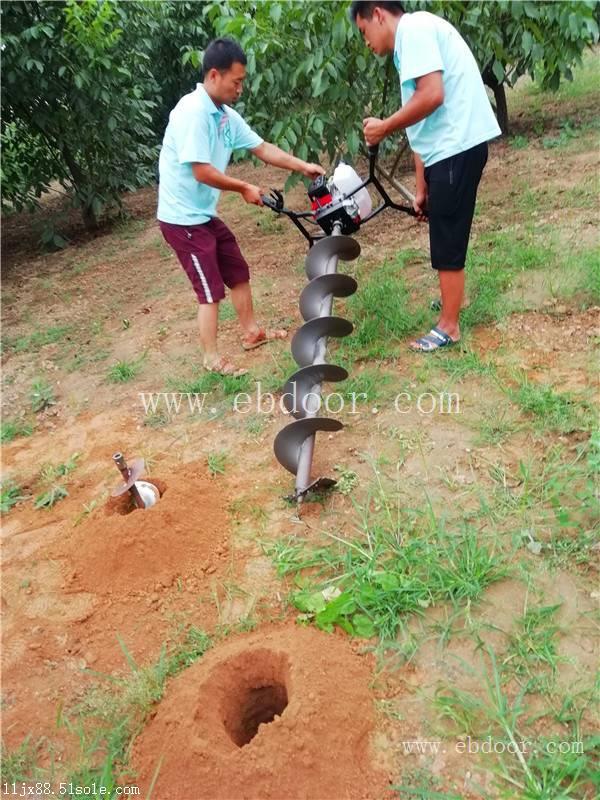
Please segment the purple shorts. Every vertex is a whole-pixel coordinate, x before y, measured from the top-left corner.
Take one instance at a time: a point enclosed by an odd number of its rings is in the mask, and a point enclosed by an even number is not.
[[[159,221],[159,225],[164,238],[176,253],[195,291],[200,303],[217,303],[225,297],[225,286],[231,289],[238,284],[249,281],[249,269],[234,236],[226,225],[217,218],[213,218],[206,223],[186,226]]]

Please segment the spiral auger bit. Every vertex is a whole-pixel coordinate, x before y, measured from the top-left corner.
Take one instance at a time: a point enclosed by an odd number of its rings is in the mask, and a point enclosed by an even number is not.
[[[279,463],[295,476],[295,492],[285,499],[297,502],[298,509],[309,492],[330,489],[337,483],[334,479],[323,476],[313,479],[311,473],[316,434],[320,432],[332,433],[343,428],[341,421],[321,416],[321,395],[323,382],[340,382],[348,377],[347,370],[326,362],[327,342],[330,337],[342,338],[352,333],[352,322],[333,314],[333,298],[344,298],[356,293],[357,283],[351,276],[337,272],[339,261],[352,261],[360,255],[360,245],[351,235],[359,230],[360,226],[388,207],[415,216],[414,209],[393,202],[374,173],[378,148],[369,148],[369,178],[363,182],[347,165],[340,165],[330,180],[320,176],[310,185],[308,192],[312,208],[311,212],[297,212],[286,208],[282,193],[274,189],[270,195],[262,198],[264,204],[277,213],[288,216],[308,241],[310,249],[305,261],[305,270],[309,282],[301,293],[299,305],[304,323],[294,335],[291,344],[292,354],[299,368],[287,381],[283,389],[284,407],[295,419],[277,434],[274,443],[274,452]],[[382,199],[380,205],[373,210],[367,188],[372,184]],[[306,227],[307,222],[319,229],[314,234]]]

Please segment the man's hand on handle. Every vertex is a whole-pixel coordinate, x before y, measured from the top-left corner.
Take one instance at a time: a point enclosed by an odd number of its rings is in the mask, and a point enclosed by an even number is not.
[[[253,184],[246,184],[240,193],[245,201],[246,203],[253,204],[260,206],[264,205],[262,198],[262,195],[266,195],[266,191]]]
[[[325,175],[325,171],[319,164],[313,163],[304,162],[304,165],[301,171],[303,175],[313,180],[320,176]]]
[[[388,133],[385,121],[378,118],[368,117],[363,120],[363,131],[366,142],[368,146],[373,146],[379,144],[388,134]]]

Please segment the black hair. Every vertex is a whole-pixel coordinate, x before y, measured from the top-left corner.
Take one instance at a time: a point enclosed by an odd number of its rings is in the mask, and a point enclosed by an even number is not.
[[[358,16],[367,20],[371,20],[375,8],[378,7],[389,12],[395,16],[404,13],[404,7],[402,3],[395,0],[354,0],[351,4],[350,11],[350,15],[353,22],[356,22]]]
[[[204,53],[202,65],[202,77],[205,78],[209,71],[214,68],[222,72],[229,70],[234,63],[247,64],[246,55],[238,43],[232,39],[226,38],[217,38],[209,43]]]

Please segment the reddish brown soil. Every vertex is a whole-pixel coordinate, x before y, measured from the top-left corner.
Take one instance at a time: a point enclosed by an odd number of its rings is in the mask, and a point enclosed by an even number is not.
[[[162,492],[160,502],[146,510],[134,509],[130,511],[129,495],[109,500],[102,515],[95,515],[75,529],[69,537],[60,541],[52,556],[69,564],[68,590],[88,591],[120,597],[151,589],[158,584],[164,588],[171,587],[178,577],[202,579],[207,572],[215,569],[215,557],[226,555],[228,538],[227,503],[221,492],[215,498],[215,483],[206,477],[204,466],[188,465],[167,481],[153,480]],[[152,476],[143,479],[153,482]]]
[[[294,626],[280,626],[237,638],[220,646],[173,681],[154,718],[136,742],[132,764],[138,771],[137,782],[145,793],[158,769],[158,775],[152,796],[156,800],[229,800],[315,798],[380,798],[386,795],[387,777],[371,766],[370,737],[376,725],[369,685],[371,669],[370,659],[355,654],[346,638]]]
[[[94,673],[128,670],[123,645],[138,664],[154,660],[163,643],[169,640],[175,616],[204,629],[216,624],[216,612],[212,604],[199,601],[210,594],[212,583],[227,566],[229,530],[226,508],[228,500],[221,485],[207,477],[205,466],[193,462],[154,479],[164,493],[155,507],[122,515],[124,500],[111,500],[74,528],[67,501],[52,510],[41,528],[39,511],[31,511],[32,520],[15,533],[4,529],[3,626],[4,737],[10,746],[16,746],[32,731],[54,737],[67,735],[55,730],[56,711],[67,700],[70,705],[94,680]]]

